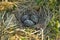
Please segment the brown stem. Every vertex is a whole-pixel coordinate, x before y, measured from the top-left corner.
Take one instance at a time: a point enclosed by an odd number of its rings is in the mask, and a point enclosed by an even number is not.
[[[5,2],[8,2],[8,0],[5,0]]]

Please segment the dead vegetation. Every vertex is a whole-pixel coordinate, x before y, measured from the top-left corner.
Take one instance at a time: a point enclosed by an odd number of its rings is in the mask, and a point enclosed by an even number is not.
[[[43,6],[39,5],[39,7],[35,2],[34,0],[20,0],[16,1],[12,0],[8,0],[10,1],[4,2],[6,1],[0,2],[0,12],[1,10],[0,15],[1,19],[0,20],[0,31],[1,35],[0,33],[0,39],[3,40],[41,40],[40,29],[41,28],[46,28],[46,27],[52,16],[52,14],[50,13],[53,13],[49,10],[49,6],[47,5],[45,6],[41,5]],[[26,13],[29,14],[28,10],[32,12],[32,14],[37,14],[40,16],[40,20],[38,24],[32,27],[26,27],[21,23],[21,19],[20,19],[22,15],[22,14],[26,14]],[[7,12],[7,10],[8,10],[8,11]],[[9,11],[10,10],[12,11]],[[25,11],[26,11],[27,12],[25,12]],[[36,12],[37,12],[38,13],[36,13]],[[58,17],[58,16],[57,15],[57,17]]]

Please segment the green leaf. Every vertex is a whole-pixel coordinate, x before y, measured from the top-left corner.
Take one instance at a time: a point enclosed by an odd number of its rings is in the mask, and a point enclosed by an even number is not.
[[[38,6],[42,0],[35,0],[37,4]]]
[[[21,40],[27,40],[27,38],[23,38],[25,37],[21,38]]]

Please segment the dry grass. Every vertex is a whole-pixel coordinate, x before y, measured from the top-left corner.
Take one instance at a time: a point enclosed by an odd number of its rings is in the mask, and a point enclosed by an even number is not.
[[[14,2],[0,2],[0,11],[1,11],[5,10],[10,9],[8,10],[13,9],[14,6],[16,6]]]
[[[35,31],[35,30],[30,29],[26,31],[25,32],[22,28],[22,31],[21,29],[11,30],[14,28],[11,28],[8,30],[5,31],[8,33],[7,35],[5,34],[7,36],[9,36],[8,39],[9,40],[24,40],[22,39],[27,40],[40,40],[40,37],[39,39],[38,35],[31,34],[30,30]],[[3,40],[4,40],[5,36],[4,38],[4,35],[2,36]],[[26,29],[25,28],[25,30],[26,30]],[[13,32],[12,33],[12,31],[13,31]],[[8,31],[8,32],[7,32],[7,31]]]

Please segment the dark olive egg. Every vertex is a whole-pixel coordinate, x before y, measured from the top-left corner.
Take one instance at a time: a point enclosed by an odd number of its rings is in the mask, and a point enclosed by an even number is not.
[[[34,22],[30,20],[25,20],[24,23],[24,25],[29,26],[33,26],[34,24]]]
[[[21,19],[22,21],[22,22],[30,18],[29,17],[28,15],[23,15]]]
[[[36,23],[38,23],[38,19],[39,19],[37,15],[31,15],[31,20]]]

